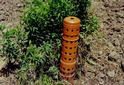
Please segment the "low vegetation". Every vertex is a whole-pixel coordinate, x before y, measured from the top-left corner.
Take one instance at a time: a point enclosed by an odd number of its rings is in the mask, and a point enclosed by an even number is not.
[[[89,35],[93,32],[97,30],[98,25],[98,21],[96,17],[94,16],[88,15],[88,10],[90,6],[90,0],[80,0],[76,1],[72,0],[32,0],[29,5],[24,11],[24,13],[22,17],[21,18],[21,25],[14,29],[7,29],[2,25],[0,28],[2,35],[2,39],[0,42],[2,50],[1,49],[2,55],[2,56],[7,58],[8,59],[8,63],[12,63],[17,65],[19,66],[18,73],[18,78],[20,81],[19,85],[20,84],[25,85],[59,85],[59,78],[58,74],[59,70],[59,61],[61,53],[61,43],[62,37],[63,19],[68,16],[75,16],[80,18],[81,20],[81,29],[80,38],[84,38]]]

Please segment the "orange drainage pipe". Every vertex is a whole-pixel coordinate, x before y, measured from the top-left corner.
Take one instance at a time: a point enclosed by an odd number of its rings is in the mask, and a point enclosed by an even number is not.
[[[62,51],[60,63],[60,78],[63,79],[67,80],[69,81],[74,79],[75,75],[76,66],[77,50],[79,36],[80,28],[80,19],[76,17],[70,16],[68,18],[67,16],[64,20],[63,25],[64,25],[63,32],[63,36],[62,47]]]

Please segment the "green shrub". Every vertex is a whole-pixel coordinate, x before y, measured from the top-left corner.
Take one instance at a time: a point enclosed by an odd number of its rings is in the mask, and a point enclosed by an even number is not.
[[[1,44],[2,48],[1,47],[3,54],[2,52],[3,56],[4,56],[8,59],[10,63],[18,62],[21,56],[23,56],[23,52],[25,49],[25,45],[27,41],[28,36],[27,38],[28,33],[25,33],[24,30],[23,30],[19,27],[16,28],[18,29],[7,29],[9,30],[5,29],[1,30],[2,34],[3,38],[2,36]]]
[[[28,9],[24,11],[24,14],[22,18],[22,21],[25,26],[26,31],[30,32],[29,33],[29,39],[31,39],[33,43],[34,43],[38,45],[40,44],[44,41],[50,41],[48,40],[52,39],[56,42],[55,38],[61,38],[62,31],[63,25],[63,19],[68,16],[76,16],[80,18],[83,25],[84,20],[87,16],[87,8],[88,8],[90,4],[90,0],[80,0],[76,1],[72,0],[51,0],[47,1],[39,0],[33,0]],[[84,27],[80,28],[83,29],[83,28]],[[81,31],[83,31],[82,29]]]
[[[52,76],[50,77],[55,76],[52,78],[57,79],[58,79],[58,74],[59,70],[57,69],[58,63],[58,59],[60,56],[58,49],[53,47],[55,46],[52,41],[47,42],[43,42],[43,44],[38,47],[35,45],[33,43],[32,45],[30,39],[28,42],[28,36],[27,38],[28,32],[24,32],[26,31],[20,27],[18,27],[14,29],[3,29],[6,27],[0,26],[3,27],[0,32],[2,36],[2,41],[1,39],[0,44],[2,47],[0,52],[2,52],[2,56],[7,58],[8,60],[8,64],[11,63],[18,65],[21,68],[18,70],[19,76],[19,78],[22,84],[26,84],[26,85],[30,84],[30,82],[34,81],[42,75],[49,75],[49,77]]]

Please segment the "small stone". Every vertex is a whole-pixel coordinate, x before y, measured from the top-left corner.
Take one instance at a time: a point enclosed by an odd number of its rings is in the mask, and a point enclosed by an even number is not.
[[[102,22],[100,25],[101,28],[104,28],[104,24]]]
[[[86,85],[99,85],[99,83],[97,79],[90,79],[86,81]]]
[[[121,68],[124,73],[124,60],[122,60],[121,64]]]
[[[119,5],[122,7],[124,7],[124,1],[122,0],[120,0]]]
[[[123,18],[124,16],[124,14],[119,12],[117,14],[117,18],[120,18],[118,17]]]
[[[107,2],[106,4],[105,2],[104,7],[109,7],[110,6]]]
[[[103,52],[101,51],[99,51],[99,55],[102,55]]]
[[[104,80],[103,79],[99,79],[99,84],[104,85]]]
[[[121,45],[123,52],[124,50],[124,45]]]
[[[115,27],[117,28],[112,28],[113,31],[120,32],[121,31],[120,28]]]
[[[20,8],[23,7],[23,4],[18,3],[17,6],[18,7]]]
[[[119,46],[120,44],[119,40],[116,38],[115,39],[113,45],[115,46]]]
[[[98,60],[101,61],[102,57],[103,56],[98,56]]]
[[[0,61],[0,70],[6,66],[8,62],[7,58],[6,60],[5,57],[0,57],[1,58]]]
[[[105,47],[107,48],[110,47],[108,48],[114,49],[115,49],[115,48],[111,42],[107,42],[108,46],[109,47]]]
[[[5,21],[5,17],[6,16],[2,15],[0,17],[0,22],[3,21]]]
[[[101,73],[99,75],[100,79],[101,78],[105,77],[105,74]]]
[[[108,57],[108,60],[113,61],[117,62],[116,61],[118,60],[119,54],[114,51],[110,53]]]
[[[111,0],[112,2],[116,2],[116,0]]]
[[[115,71],[113,69],[112,71],[108,71],[107,74],[109,77],[114,77],[115,75]]]
[[[4,29],[3,32],[6,33],[8,29]]]
[[[106,68],[103,66],[101,68],[100,66],[100,71],[102,71]]]
[[[117,12],[121,11],[117,8],[115,9],[110,10],[113,12]]]

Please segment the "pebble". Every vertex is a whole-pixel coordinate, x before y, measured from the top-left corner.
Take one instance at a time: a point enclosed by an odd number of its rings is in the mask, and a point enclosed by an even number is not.
[[[8,60],[4,58],[6,57],[0,57],[0,70],[2,70],[2,68],[3,68],[7,65],[8,61]]]
[[[99,83],[100,85],[104,85],[104,80],[103,79],[99,79]]]
[[[99,55],[102,55],[104,53],[101,51],[99,51]]]
[[[117,12],[121,11],[117,8],[115,9],[110,10],[113,12]]]
[[[3,32],[6,33],[8,29],[4,29]]]
[[[119,40],[116,38],[114,40],[114,44],[113,42],[114,46],[119,46],[120,44]]]
[[[18,7],[20,8],[23,7],[23,4],[18,3],[17,6]]]
[[[102,22],[100,25],[101,28],[104,28],[104,24]]]
[[[124,16],[124,14],[119,12],[118,14],[117,12],[117,17],[120,18],[118,17],[123,18]]]
[[[110,53],[108,57],[108,60],[113,61],[117,62],[116,61],[118,60],[119,56],[119,54],[114,51]]]
[[[107,2],[106,4],[105,2],[104,7],[109,7],[110,6]]]
[[[108,71],[107,74],[109,77],[114,77],[115,75],[115,71],[113,69],[112,71]]]
[[[116,2],[116,0],[112,0],[110,1]]]
[[[6,16],[2,15],[0,17],[0,22],[3,21],[5,21],[5,17]]]
[[[119,5],[123,7],[124,5],[124,1],[122,0],[121,0],[117,3],[119,3]]]
[[[105,74],[101,73],[99,75],[100,79],[101,78],[105,77]]]
[[[122,60],[121,64],[121,68],[124,73],[124,60]]]
[[[118,27],[114,28],[111,30],[118,32],[122,31],[119,29],[121,28],[116,28]]]
[[[110,47],[108,48],[114,49],[115,49],[115,48],[111,42],[107,42],[108,46],[109,47],[105,47],[107,48]]]
[[[121,45],[123,52],[124,50],[124,45]]]

